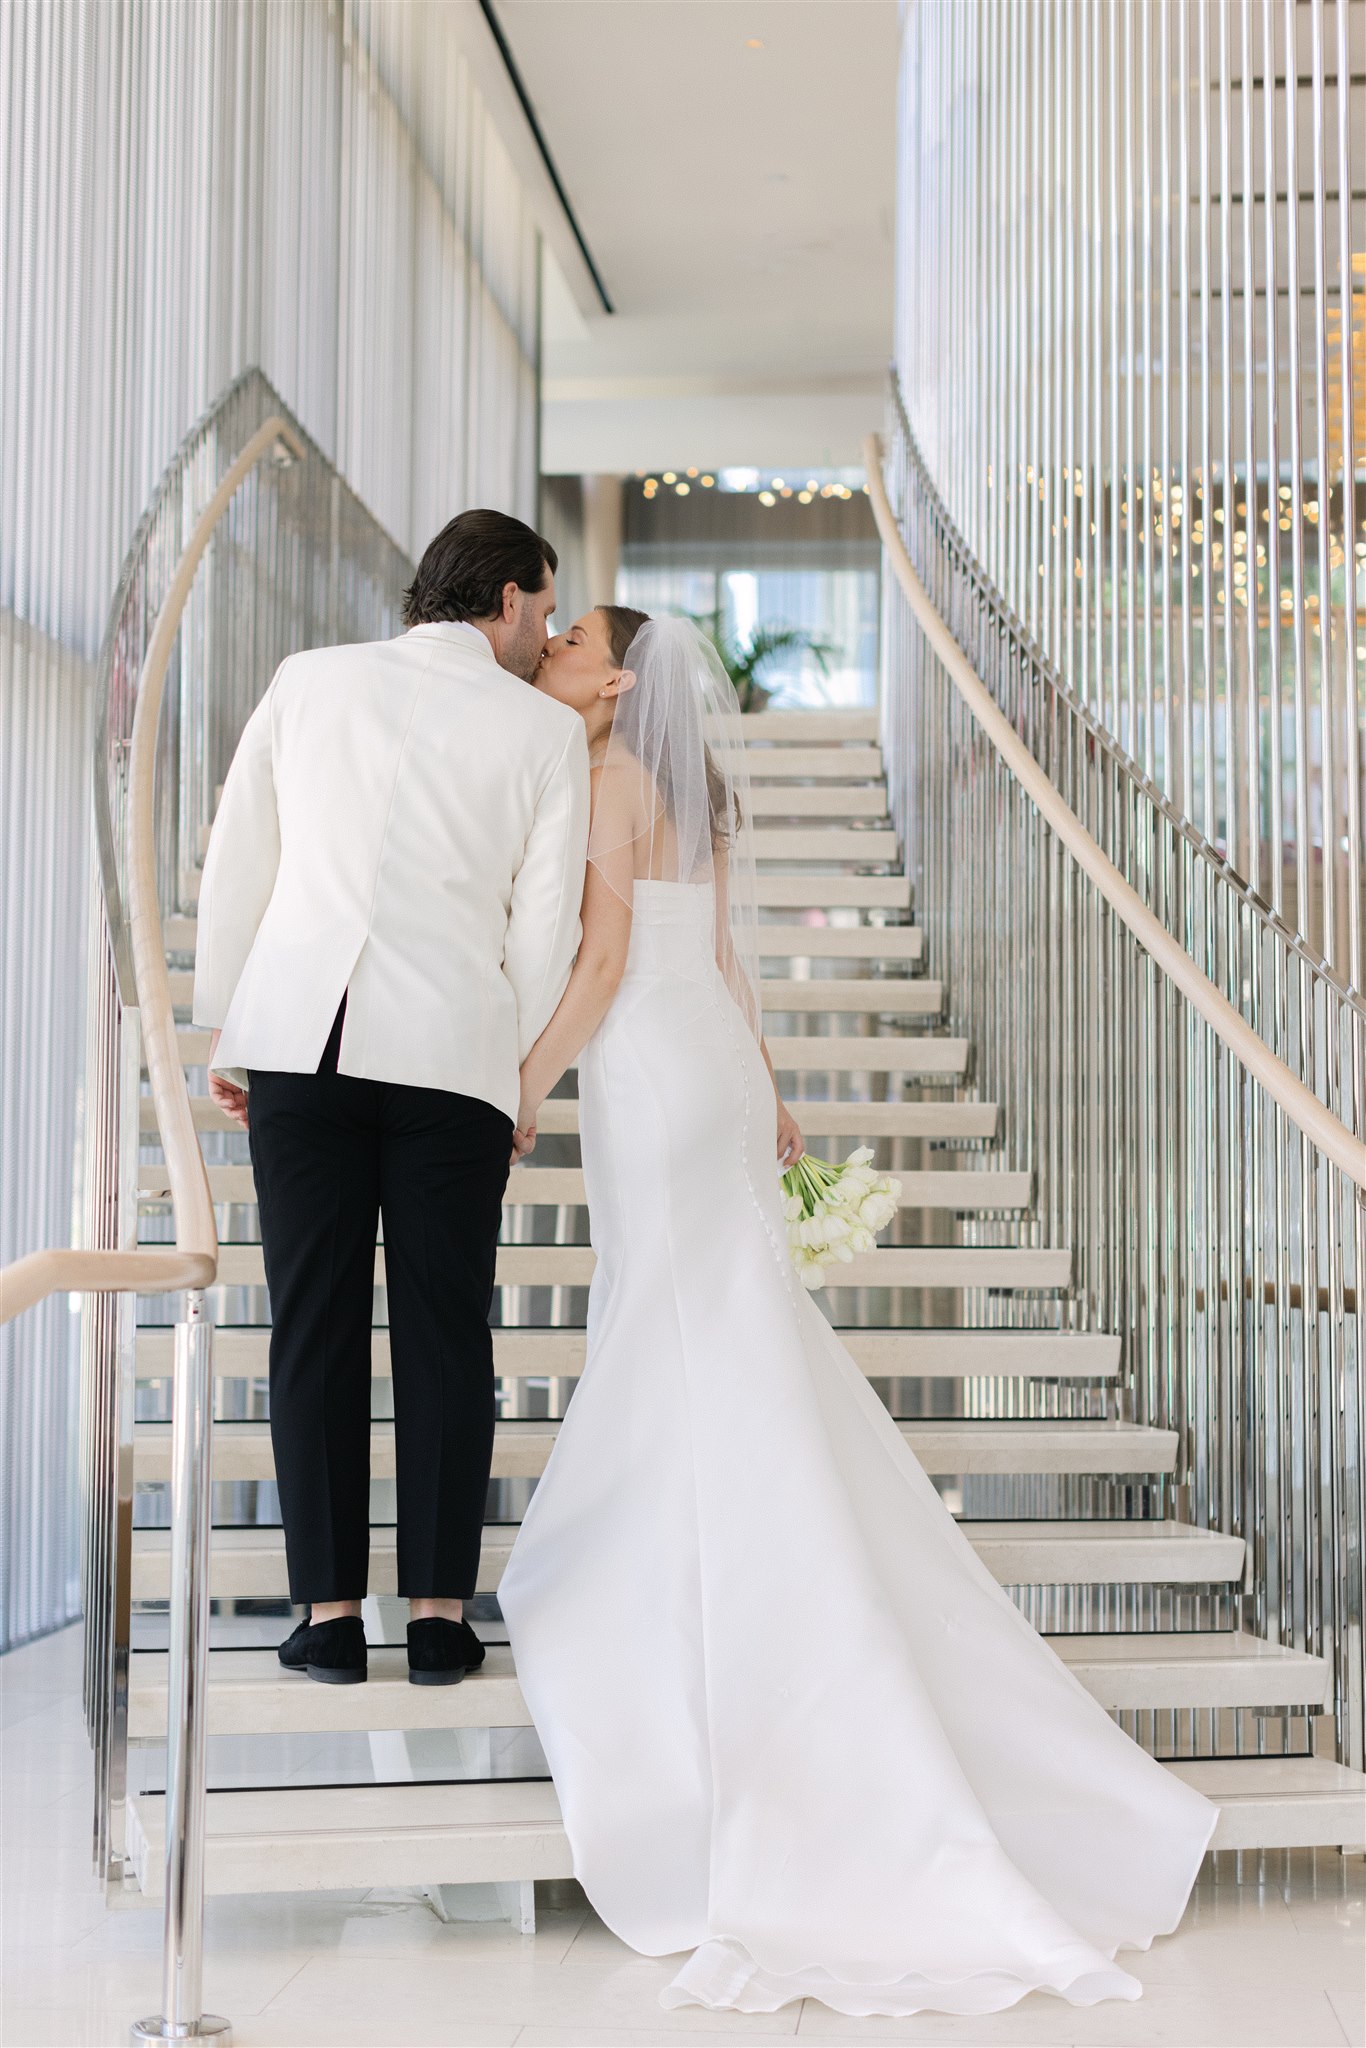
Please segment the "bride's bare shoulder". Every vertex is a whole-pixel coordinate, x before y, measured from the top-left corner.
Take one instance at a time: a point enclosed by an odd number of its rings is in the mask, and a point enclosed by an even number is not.
[[[662,807],[662,797],[654,779],[632,750],[620,744],[610,745],[601,760],[593,767],[591,777],[594,815],[601,818],[609,816],[618,824],[633,826],[636,831],[643,829],[658,815]]]

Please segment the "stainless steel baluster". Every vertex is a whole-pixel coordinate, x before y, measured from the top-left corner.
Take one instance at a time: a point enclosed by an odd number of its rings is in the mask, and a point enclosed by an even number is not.
[[[206,1803],[206,1753],[210,1596],[210,1544],[213,1327],[206,1314],[203,1293],[187,1294],[184,1319],[176,1326],[172,1461],[172,1512],[165,1816],[163,2014],[137,2022],[130,2031],[134,2042],[211,2038],[230,2043],[232,2030],[225,2019],[202,2012],[202,1956]]]

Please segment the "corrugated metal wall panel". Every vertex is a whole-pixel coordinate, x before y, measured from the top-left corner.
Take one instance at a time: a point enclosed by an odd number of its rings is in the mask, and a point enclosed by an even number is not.
[[[535,516],[540,242],[529,205],[475,86],[448,8],[423,0],[9,0],[0,10],[0,351],[0,800],[4,807],[3,1161],[0,1165],[0,1261],[70,1235],[82,1022],[87,854],[89,676],[123,555],[160,474],[190,424],[243,368],[259,364],[363,500],[409,554],[462,505],[483,501]],[[61,1302],[7,1330],[0,1362],[6,1461],[0,1647],[66,1619],[76,1608],[75,1511],[70,1489],[75,1423],[74,1320]]]

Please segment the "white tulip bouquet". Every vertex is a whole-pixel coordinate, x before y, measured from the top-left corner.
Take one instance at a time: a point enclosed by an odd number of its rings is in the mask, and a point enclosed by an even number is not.
[[[804,1286],[813,1291],[825,1286],[828,1268],[873,1249],[876,1233],[892,1221],[901,1195],[901,1181],[871,1171],[872,1148],[859,1148],[840,1166],[806,1154],[783,1175],[784,1211],[792,1257]]]

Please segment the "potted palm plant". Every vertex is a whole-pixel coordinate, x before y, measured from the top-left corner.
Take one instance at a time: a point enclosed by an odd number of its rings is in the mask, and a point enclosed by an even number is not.
[[[689,615],[693,623],[711,639],[735,690],[742,712],[762,712],[775,694],[759,681],[760,672],[780,654],[801,650],[811,655],[823,675],[828,675],[830,660],[839,650],[807,629],[776,624],[756,626],[747,637],[726,634],[720,606],[708,613]]]

